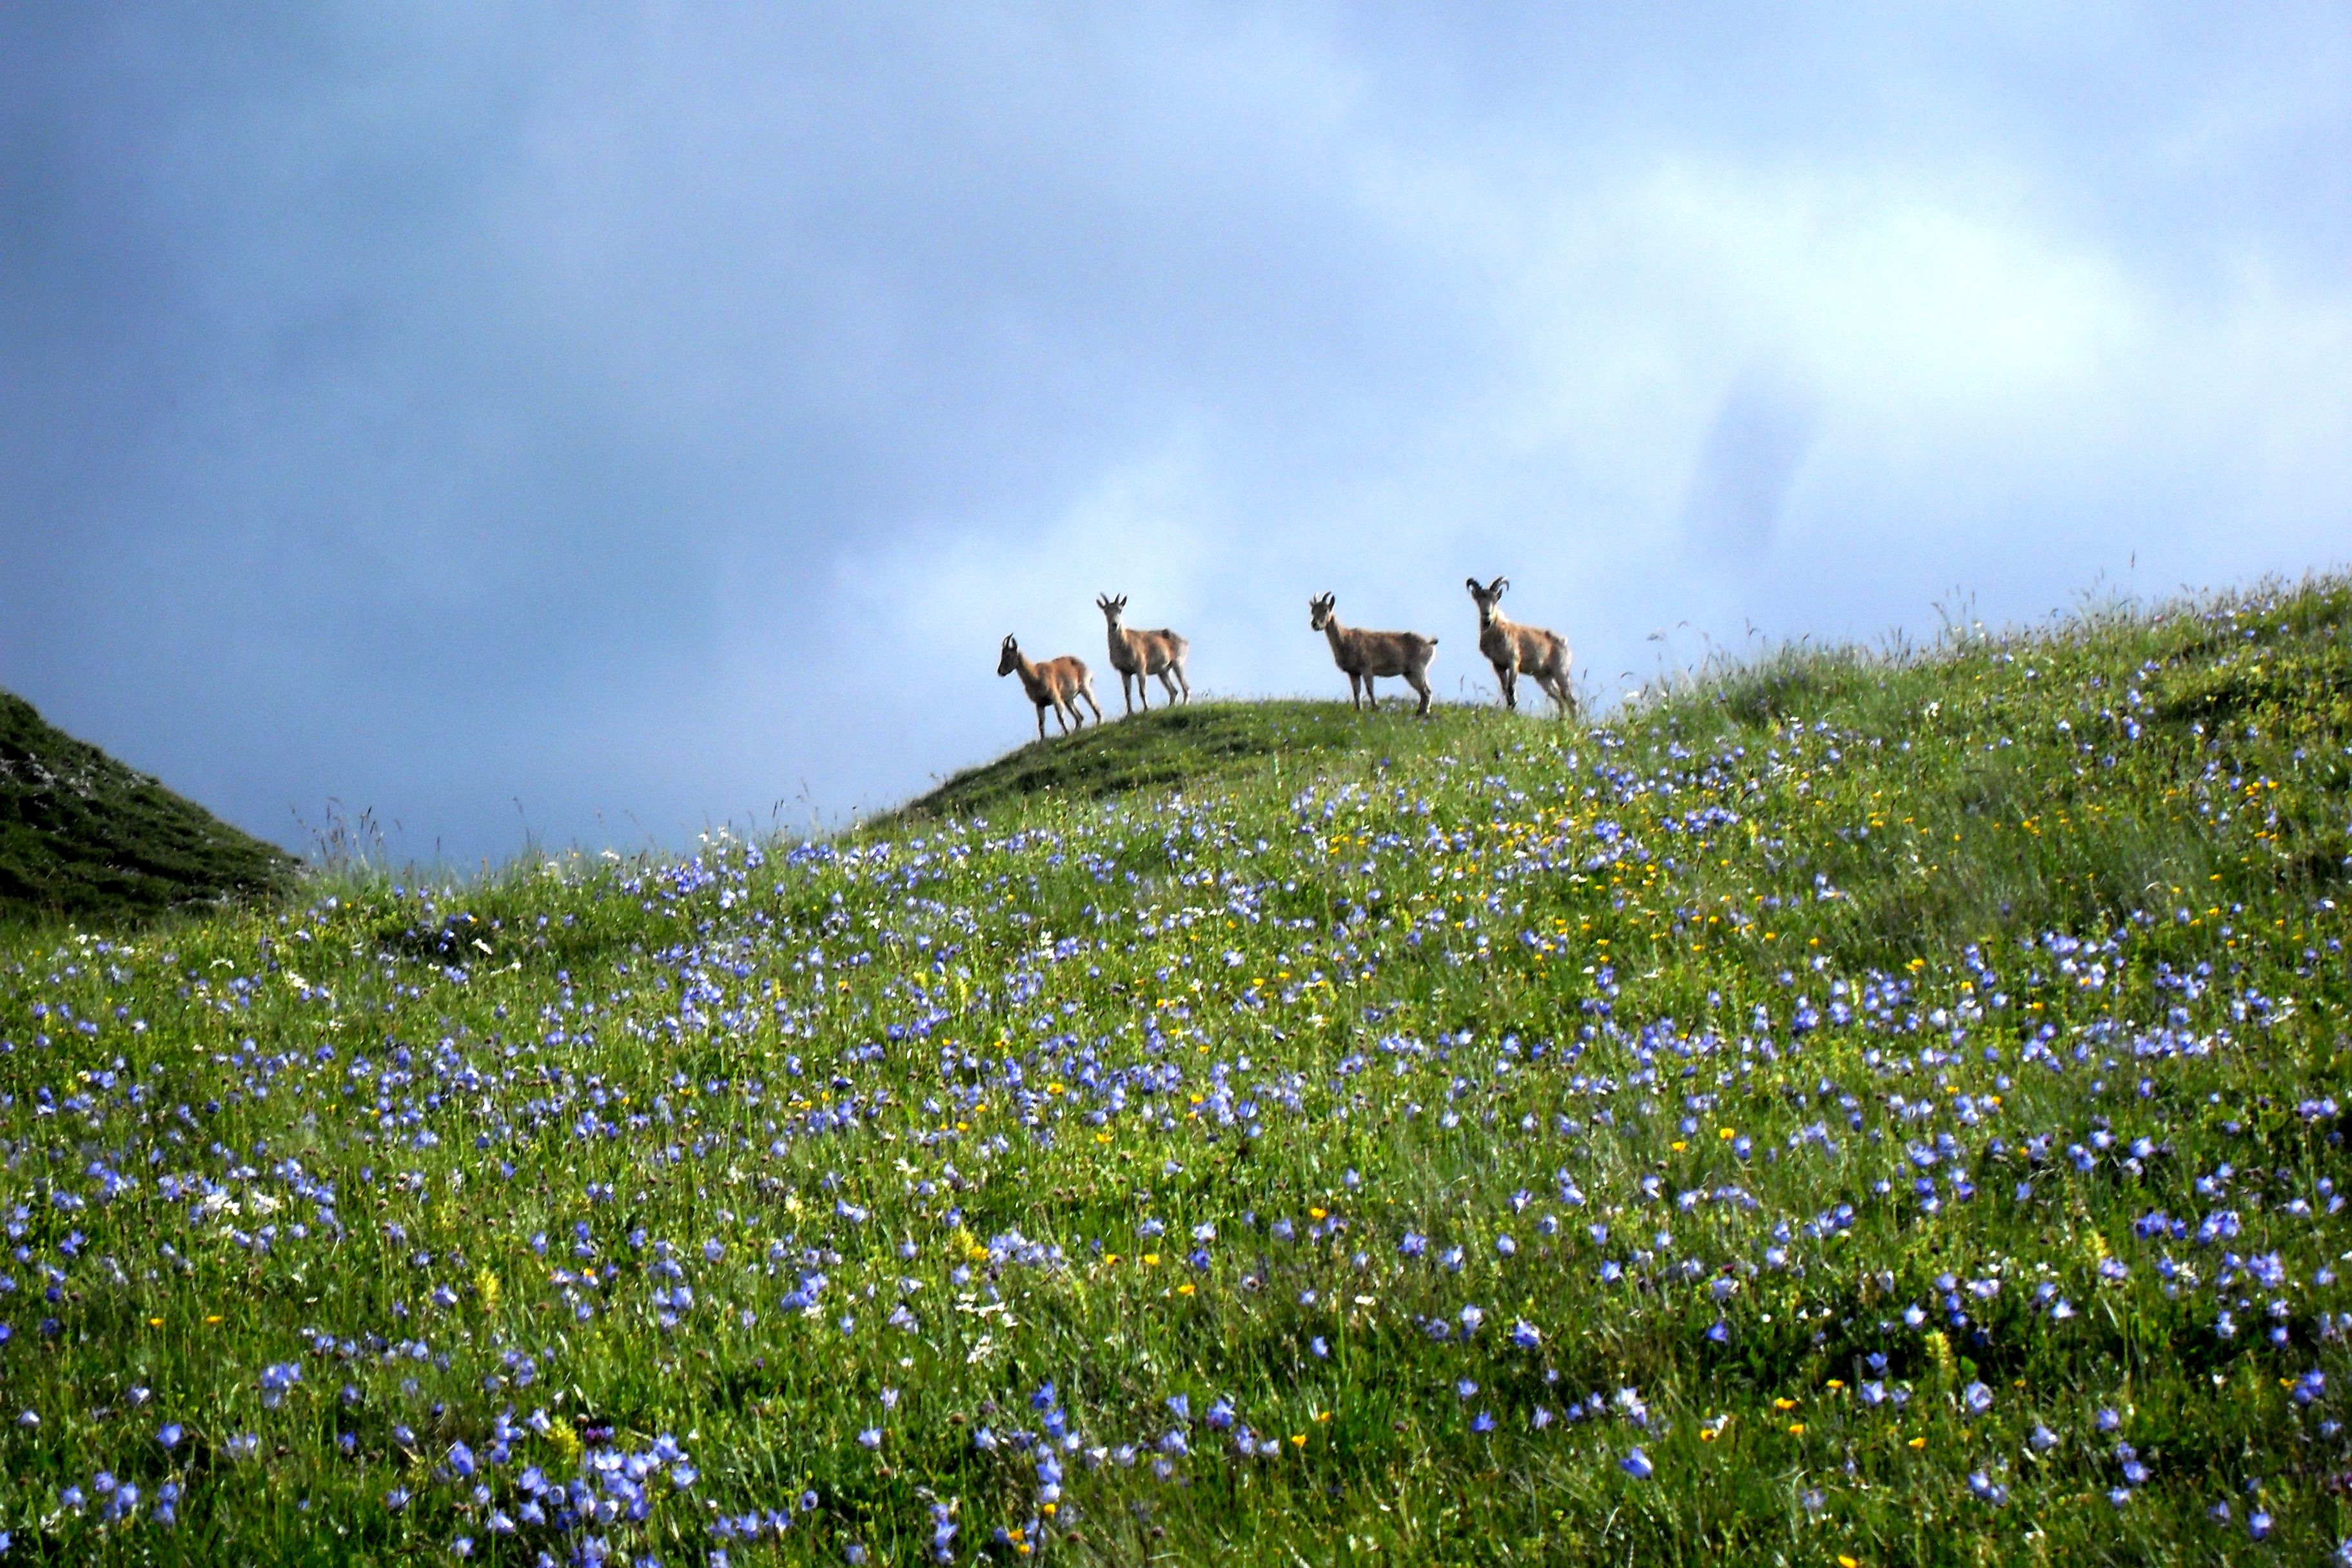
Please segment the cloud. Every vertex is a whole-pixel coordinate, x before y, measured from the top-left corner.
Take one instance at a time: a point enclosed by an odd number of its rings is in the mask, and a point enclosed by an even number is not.
[[[1752,569],[1769,552],[1790,491],[1819,430],[1819,401],[1807,391],[1760,363],[1740,371],[1718,405],[1692,472],[1683,526],[1692,554],[1701,568],[1732,572]]]
[[[705,824],[878,805],[1021,737],[1029,716],[990,671],[1003,632],[1094,657],[1103,588],[1192,637],[1200,684],[1229,692],[1334,690],[1304,599],[1334,589],[1355,620],[1440,633],[1440,691],[1481,693],[1463,575],[1509,574],[1516,613],[1564,632],[1601,689],[1738,633],[1873,635],[1962,583],[1992,616],[2032,616],[2105,569],[2155,590],[2336,559],[2352,480],[2352,291],[2343,279],[2352,29],[2336,10],[1945,14],[1395,9],[1373,13],[1195,4],[1111,16],[1038,5],[824,9],[334,7],[220,18],[103,9],[0,15],[0,683],[249,826],[275,833],[331,795],[407,825],[406,849],[467,860],[510,852],[525,818],[548,841],[684,843]]]

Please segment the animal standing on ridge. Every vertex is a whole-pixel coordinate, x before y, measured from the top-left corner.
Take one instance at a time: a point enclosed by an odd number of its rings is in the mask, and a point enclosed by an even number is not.
[[[1479,648],[1494,668],[1507,709],[1516,712],[1517,676],[1527,674],[1557,703],[1559,717],[1574,711],[1574,695],[1568,679],[1572,655],[1566,640],[1550,631],[1509,621],[1498,608],[1498,601],[1508,585],[1507,578],[1499,576],[1484,587],[1474,577],[1465,581],[1479,614]]]
[[[1420,696],[1416,713],[1426,714],[1431,705],[1431,690],[1425,675],[1439,639],[1411,632],[1359,630],[1343,627],[1335,613],[1335,595],[1328,593],[1310,601],[1310,628],[1326,634],[1337,666],[1350,678],[1351,707],[1359,706],[1359,693],[1377,710],[1374,680],[1382,676],[1402,677]]]
[[[1123,703],[1130,715],[1139,697],[1145,711],[1149,712],[1148,679],[1155,675],[1161,680],[1171,704],[1178,700],[1178,684],[1181,682],[1182,700],[1190,703],[1190,687],[1185,667],[1189,655],[1189,640],[1171,629],[1139,630],[1126,628],[1122,623],[1128,600],[1124,594],[1115,598],[1099,595],[1097,603],[1106,616],[1109,660],[1121,676]],[[1129,695],[1131,679],[1135,696]]]
[[[998,676],[1017,672],[1029,697],[1036,708],[1039,740],[1045,739],[1045,715],[1050,705],[1066,736],[1085,721],[1076,706],[1081,697],[1093,710],[1097,725],[1102,721],[1102,711],[1097,702],[1087,666],[1075,656],[1064,656],[1034,663],[1020,652],[1015,637],[1009,633],[1003,641]]]

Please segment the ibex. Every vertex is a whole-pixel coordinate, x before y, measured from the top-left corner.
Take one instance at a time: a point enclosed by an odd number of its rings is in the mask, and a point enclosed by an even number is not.
[[[1171,704],[1178,700],[1178,683],[1181,683],[1182,700],[1189,704],[1190,689],[1185,666],[1189,656],[1189,640],[1171,630],[1132,630],[1122,626],[1123,616],[1128,601],[1124,595],[1115,598],[1099,595],[1097,602],[1107,619],[1109,660],[1121,676],[1123,702],[1129,714],[1133,712],[1137,697],[1148,713],[1148,677],[1158,676]],[[1129,695],[1131,679],[1135,695]]]
[[[1101,723],[1102,712],[1096,700],[1087,667],[1075,656],[1064,656],[1035,663],[1021,653],[1014,636],[1008,633],[1002,645],[999,677],[1017,671],[1029,698],[1036,706],[1039,740],[1045,739],[1045,715],[1050,705],[1065,735],[1084,724],[1076,703],[1081,697],[1093,710],[1097,723]]]
[[[1561,717],[1574,711],[1575,699],[1569,679],[1571,653],[1566,640],[1550,631],[1509,621],[1499,610],[1498,601],[1508,585],[1507,578],[1498,577],[1484,587],[1474,578],[1466,579],[1466,587],[1477,607],[1480,623],[1479,647],[1494,668],[1507,709],[1516,711],[1517,677],[1528,674],[1555,702]]]
[[[1335,613],[1335,596],[1328,594],[1310,600],[1310,628],[1326,633],[1338,667],[1350,678],[1351,707],[1358,706],[1359,692],[1376,710],[1375,678],[1400,675],[1419,695],[1418,713],[1425,714],[1431,706],[1431,691],[1425,676],[1438,639],[1410,632],[1353,630],[1341,626]]]

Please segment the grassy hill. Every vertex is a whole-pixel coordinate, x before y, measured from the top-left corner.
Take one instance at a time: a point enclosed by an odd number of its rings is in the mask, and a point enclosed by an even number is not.
[[[2352,821],[2352,584],[2337,581],[1956,645],[1914,660],[1797,651],[1661,694],[1598,729],[1454,708],[1423,721],[1314,704],[1203,705],[1022,751],[856,834],[813,846],[709,840],[688,860],[533,864],[477,887],[322,886],[308,909],[225,914],[156,940],[19,942],[0,960],[0,1203],[16,1252],[0,1308],[0,1516],[17,1553],[44,1559],[702,1562],[1837,1563],[2319,1562],[2352,1532],[2346,1364],[2347,827]]]
[[[884,832],[986,813],[1037,797],[1083,801],[1165,785],[1200,791],[1261,769],[1277,775],[1285,764],[1310,771],[1334,753],[1354,752],[1366,745],[1366,732],[1354,712],[1337,704],[1295,700],[1202,701],[1081,731],[1029,745],[953,776],[938,788],[878,820],[873,826]]]
[[[287,889],[297,862],[284,852],[221,822],[201,807],[46,722],[28,702],[0,691],[0,921],[129,922],[173,909]]]

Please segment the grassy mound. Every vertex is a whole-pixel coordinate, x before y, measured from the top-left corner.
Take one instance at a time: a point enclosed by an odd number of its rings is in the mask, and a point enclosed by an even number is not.
[[[708,1561],[1938,1563],[2324,1560],[2351,1533],[2346,1116],[2352,585],[2334,581],[1887,658],[1799,650],[1659,695],[1599,729],[1454,708],[1423,721],[1322,705],[1207,705],[1018,752],[887,822],[826,845],[712,843],[684,862],[540,864],[467,889],[353,888],[299,914],[226,913],[152,942],[18,944],[0,956],[0,1206],[17,1252],[0,1298],[0,1526],[43,1558]]]
[[[177,908],[284,889],[298,862],[284,852],[223,823],[199,806],[44,721],[29,703],[0,691],[0,920],[32,921],[60,917],[82,922],[121,923]]]
[[[1293,700],[1205,701],[1164,708],[1024,746],[991,763],[964,772],[874,825],[887,830],[929,820],[984,815],[1034,796],[1084,800],[1159,786],[1206,789],[1255,772],[1277,776],[1284,766],[1310,769],[1326,753],[1358,752],[1367,744],[1367,723],[1379,723],[1335,704]],[[1409,711],[1397,706],[1387,711],[1391,717]]]

